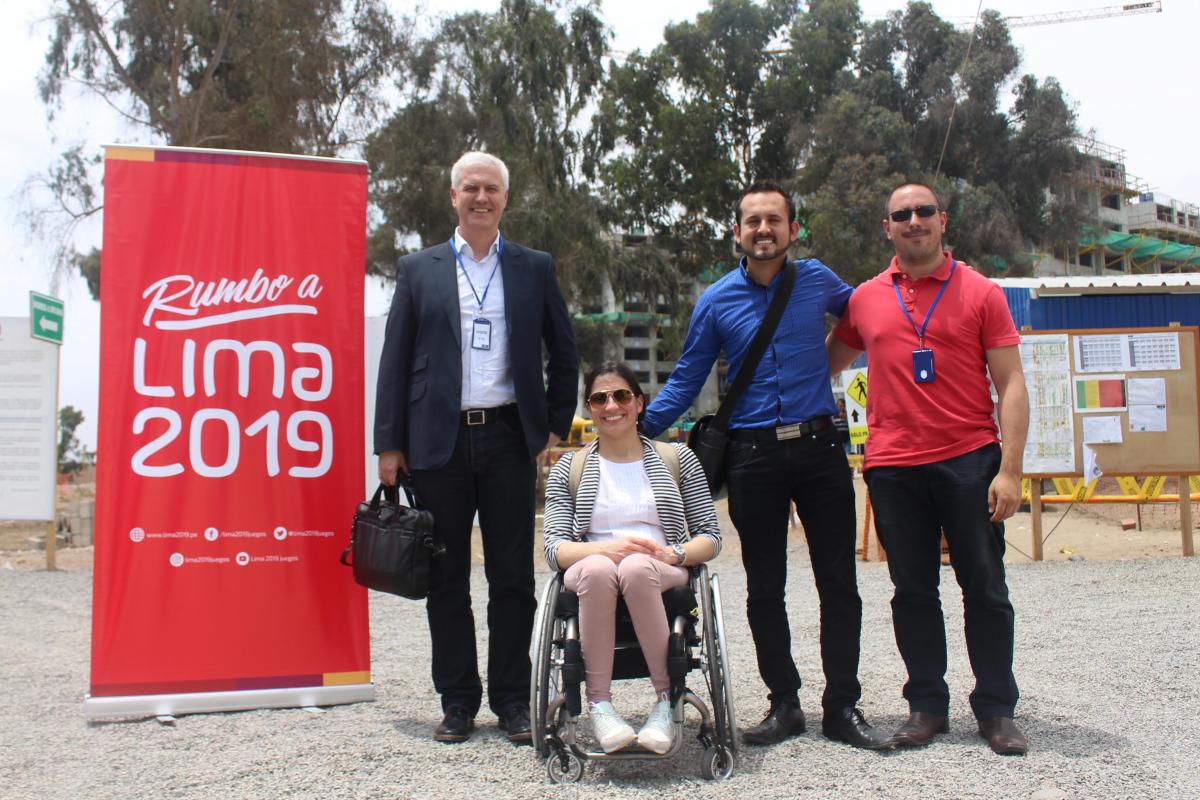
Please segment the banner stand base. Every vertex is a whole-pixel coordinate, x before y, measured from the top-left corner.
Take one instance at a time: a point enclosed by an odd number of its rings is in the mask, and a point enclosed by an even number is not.
[[[274,708],[298,708],[375,701],[375,688],[373,683],[361,684],[270,689],[129,696],[97,697],[86,695],[84,701],[84,716],[89,721],[135,717],[152,717]]]

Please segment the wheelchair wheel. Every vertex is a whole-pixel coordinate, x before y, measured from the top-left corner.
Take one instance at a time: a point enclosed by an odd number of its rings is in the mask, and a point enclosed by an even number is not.
[[[729,755],[728,768],[732,772],[733,756],[739,748],[736,726],[736,714],[734,705],[732,673],[729,667],[718,576],[709,576],[706,569],[701,575],[700,595],[703,618],[703,650],[705,665],[705,674],[712,704],[718,746]]]
[[[707,780],[722,781],[730,777],[734,766],[734,757],[728,749],[720,745],[714,745],[705,749],[702,756],[701,769],[702,776]]]
[[[566,750],[559,754],[551,754],[547,761],[547,774],[550,782],[555,784],[576,783],[582,778],[584,767],[583,761],[573,752]]]
[[[545,740],[545,731],[548,723],[547,710],[551,700],[550,690],[557,682],[552,680],[552,652],[556,619],[555,604],[561,579],[560,575],[555,574],[544,588],[535,623],[532,657],[531,684],[531,700],[533,745],[540,758],[545,758],[550,755],[550,745]]]

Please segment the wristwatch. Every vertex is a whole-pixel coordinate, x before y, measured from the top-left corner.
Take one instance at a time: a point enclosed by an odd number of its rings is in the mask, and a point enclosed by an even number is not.
[[[670,548],[677,558],[676,565],[679,566],[683,566],[686,560],[686,553],[682,545],[678,544],[674,544]]]

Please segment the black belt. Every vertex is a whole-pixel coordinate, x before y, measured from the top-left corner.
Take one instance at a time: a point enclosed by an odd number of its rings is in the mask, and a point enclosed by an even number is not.
[[[798,423],[769,428],[745,428],[731,429],[729,433],[730,439],[766,443],[786,440],[814,434],[835,427],[832,418],[828,416],[822,416]]]
[[[460,424],[470,426],[491,424],[504,417],[517,418],[517,406],[514,402],[502,406],[487,408],[468,409],[460,411]]]

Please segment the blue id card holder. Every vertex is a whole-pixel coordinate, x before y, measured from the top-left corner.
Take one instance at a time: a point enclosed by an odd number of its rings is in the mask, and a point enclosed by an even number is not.
[[[933,350],[922,348],[912,351],[913,365],[913,375],[915,383],[926,383],[933,382],[935,378]]]

